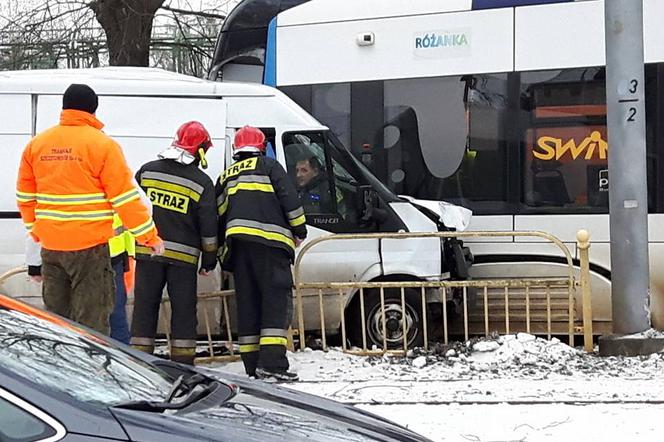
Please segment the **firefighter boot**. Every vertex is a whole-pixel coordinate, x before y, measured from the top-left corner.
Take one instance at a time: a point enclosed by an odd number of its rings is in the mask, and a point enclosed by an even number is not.
[[[185,347],[175,346],[171,343],[170,352],[170,359],[175,362],[191,365],[194,365],[194,360],[196,352],[195,346],[189,346]]]
[[[295,382],[299,380],[298,374],[287,370],[271,370],[263,368],[256,368],[256,374],[257,378],[268,381],[273,380],[281,382]]]

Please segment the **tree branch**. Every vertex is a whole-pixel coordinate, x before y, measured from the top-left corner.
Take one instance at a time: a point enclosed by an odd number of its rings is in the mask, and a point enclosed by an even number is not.
[[[213,18],[222,20],[226,19],[226,15],[217,14],[201,11],[197,11],[185,10],[177,8],[172,7],[167,5],[162,5],[161,9],[163,9],[177,14],[199,16],[197,17]]]

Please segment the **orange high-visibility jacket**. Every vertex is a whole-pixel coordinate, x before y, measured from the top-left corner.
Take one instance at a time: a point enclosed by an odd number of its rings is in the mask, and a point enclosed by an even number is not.
[[[151,246],[160,242],[153,220],[140,199],[140,195],[132,180],[132,176],[119,145],[100,130],[104,125],[91,114],[76,110],[62,110],[60,124],[35,136],[26,147],[22,155],[17,184],[17,200],[22,219],[31,234],[45,249],[64,251],[80,250],[106,243],[114,234],[112,226],[114,212],[118,213],[124,225],[135,237],[140,244]]]

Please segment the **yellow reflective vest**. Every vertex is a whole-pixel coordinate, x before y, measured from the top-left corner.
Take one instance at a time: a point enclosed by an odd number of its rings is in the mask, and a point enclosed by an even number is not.
[[[113,217],[113,222],[114,236],[108,240],[109,245],[110,255],[113,258],[125,252],[130,256],[135,256],[135,240],[133,235],[126,229],[117,213],[115,213]]]

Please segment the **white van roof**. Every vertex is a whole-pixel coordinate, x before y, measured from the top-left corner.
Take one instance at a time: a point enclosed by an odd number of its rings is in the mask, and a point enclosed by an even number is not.
[[[204,95],[223,96],[275,96],[275,89],[254,83],[216,82],[154,68],[130,67],[105,67],[85,69],[60,69],[13,71],[0,71],[0,93],[17,93],[62,94],[71,83],[85,83],[92,87],[98,95],[149,95],[170,96]]]

